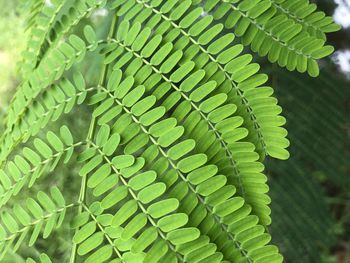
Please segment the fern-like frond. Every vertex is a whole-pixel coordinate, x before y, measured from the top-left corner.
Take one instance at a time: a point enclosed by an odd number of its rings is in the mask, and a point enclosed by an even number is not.
[[[85,17],[92,13],[90,12],[96,8],[103,7],[106,3],[106,1],[73,0],[73,3],[69,3],[69,1],[64,0],[60,1],[51,1],[48,5],[48,3],[42,5],[42,9],[36,16],[36,25],[33,27],[26,51],[23,52],[24,59],[22,65],[22,72],[25,77],[29,76],[37,66],[41,58],[47,54],[49,50],[55,49],[64,36],[66,34]]]
[[[133,134],[133,138],[127,133],[115,133],[111,135],[108,126],[104,125],[97,134],[96,143],[91,144],[97,149],[89,149],[82,153],[80,160],[86,162],[81,171],[81,175],[91,172],[87,185],[94,189],[94,195],[106,195],[101,202],[101,208],[109,209],[128,197],[128,189],[133,201],[129,201],[119,208],[119,212],[115,215],[114,220],[124,222],[130,217],[136,218],[135,214],[138,201],[141,211],[151,213],[151,217],[158,219],[158,224],[152,223],[154,219],[149,219],[152,228],[160,225],[160,230],[171,229],[179,224],[178,217],[183,217],[187,218],[186,214],[189,214],[189,219],[185,219],[183,224],[189,223],[190,229],[197,227],[213,238],[221,229],[212,228],[210,223],[204,221],[203,215],[207,213],[207,219],[212,213],[212,219],[219,223],[218,218],[224,220],[223,228],[229,238],[222,246],[231,244],[230,251],[224,251],[225,257],[232,260],[245,256],[248,261],[259,258],[261,254],[249,256],[245,254],[260,247],[267,253],[264,257],[278,260],[276,250],[264,246],[269,239],[262,226],[257,227],[258,218],[249,216],[249,209],[240,210],[244,205],[243,198],[231,197],[235,190],[224,186],[226,181],[224,176],[216,175],[215,167],[209,166],[203,166],[206,161],[205,155],[196,154],[185,157],[175,161],[168,160],[162,147],[157,151],[149,150],[136,159],[132,154],[136,154],[143,146],[137,138],[144,135]],[[179,212],[171,217],[167,215],[167,220],[161,220],[162,214],[152,215],[151,208],[172,202],[180,202]],[[147,170],[143,173],[143,167],[147,167],[148,156],[152,156],[155,161],[163,166],[154,171]],[[171,138],[170,145],[175,144],[169,149],[169,153],[176,148],[181,151],[180,145],[173,142],[177,137],[169,137],[169,131],[164,130],[164,136],[159,136],[158,143],[161,143],[164,138]],[[112,159],[108,157],[118,150],[118,144],[124,145],[124,155],[118,155]],[[152,202],[165,193],[175,201],[164,201],[165,197],[158,203]],[[249,229],[257,234],[255,239],[247,238],[243,233]],[[185,257],[201,256],[191,250],[186,249]],[[187,173],[193,185],[189,187],[183,184]],[[173,245],[183,244],[171,239],[172,235],[170,231],[166,236]],[[214,249],[212,253],[205,257],[221,259]],[[196,235],[185,243],[199,239],[210,240]],[[122,127],[116,123],[115,128],[131,131],[127,127]],[[210,244],[204,242],[198,250],[202,249]],[[194,180],[200,175],[208,180],[204,180]],[[173,210],[166,209],[165,216]],[[159,223],[168,221],[169,226]],[[135,228],[135,234],[142,229]],[[128,127],[136,127],[131,122]],[[187,236],[183,229],[181,235]],[[154,130],[156,126],[151,126],[150,130]],[[135,205],[135,210],[131,208],[131,204]],[[154,181],[159,176],[160,182]],[[155,156],[163,152],[163,156]],[[170,162],[166,167],[164,162]],[[237,246],[237,251],[231,248]],[[120,182],[120,186],[113,187]],[[208,188],[216,184],[215,188]],[[169,170],[171,166],[175,171]],[[140,226],[145,227],[146,222]],[[217,196],[220,192],[223,196]],[[199,206],[196,210],[194,205]],[[173,127],[174,131],[179,129]],[[158,129],[158,133],[163,131]],[[181,183],[176,183],[179,179]],[[193,210],[193,214],[189,211]]]
[[[37,138],[34,141],[34,148],[25,147],[22,151],[22,153],[15,156],[12,161],[8,161],[6,168],[0,170],[0,207],[4,206],[13,195],[17,195],[22,189],[25,186],[31,187],[40,176],[45,172],[54,170],[60,160],[63,159],[66,164],[70,159],[73,153],[74,148],[82,144],[81,142],[74,143],[73,138],[69,130],[66,126],[62,126],[60,132],[60,136],[58,136],[52,132],[47,132],[47,142]]]
[[[96,142],[92,142],[92,147],[83,152],[80,159],[86,162],[79,173],[83,176],[94,170],[87,182],[87,186],[94,189],[94,196],[103,196],[100,203],[91,204],[100,208],[98,213],[99,217],[93,218],[97,223],[99,218],[107,219],[105,226],[109,226],[114,240],[111,245],[115,246],[114,250],[117,255],[122,258],[130,257],[153,261],[157,257],[163,256],[159,252],[159,246],[166,247],[164,255],[169,248],[170,257],[182,257],[176,251],[176,245],[184,244],[199,238],[199,230],[190,227],[182,228],[188,221],[187,215],[183,213],[168,214],[175,211],[179,204],[177,199],[168,199],[164,196],[166,187],[165,183],[153,181],[158,177],[156,171],[149,170],[143,173],[139,172],[145,163],[145,159],[141,157],[136,158],[132,155],[118,155],[113,158],[109,158],[117,148],[120,135],[116,132],[109,137],[109,126],[103,125],[97,135]],[[76,233],[74,241],[80,244],[77,254],[84,255],[91,250],[85,252],[84,248],[91,240],[81,243],[96,231],[96,224],[89,222]],[[114,217],[110,215],[100,215],[105,210],[115,206],[119,206],[119,210]],[[132,252],[125,252],[125,243],[130,245],[134,243]],[[142,245],[146,247],[153,245],[148,253],[143,253]],[[163,206],[166,210],[161,214],[154,207]],[[147,235],[139,232],[147,226],[151,227],[146,230]],[[175,203],[172,207],[164,207],[168,203]],[[88,262],[97,262],[87,258]],[[162,196],[162,201],[155,201]],[[94,239],[99,233],[89,239]],[[90,257],[96,259],[93,253]],[[108,183],[108,188],[103,187]],[[133,238],[139,234],[139,238]],[[98,241],[97,246],[102,243]],[[144,177],[147,181],[143,182]],[[102,163],[100,167],[96,169]]]
[[[319,72],[318,66],[316,60],[325,57],[333,52],[333,47],[326,45],[324,37],[319,38],[319,32],[317,35],[305,29],[309,23],[318,22],[320,27],[324,26],[324,31],[327,32],[337,31],[341,28],[329,18],[323,18],[324,12],[309,13],[314,11],[314,5],[310,5],[307,1],[301,1],[306,3],[307,7],[298,4],[300,1],[286,1],[288,5],[297,4],[293,7],[299,7],[298,12],[292,8],[288,9],[282,7],[281,1],[260,0],[256,1],[244,0],[208,0],[199,2],[204,2],[204,9],[206,12],[213,13],[214,19],[221,19],[225,20],[225,27],[229,29],[234,29],[234,34],[242,38],[242,44],[249,45],[252,50],[262,56],[267,56],[270,62],[277,62],[279,66],[285,67],[289,70],[296,70],[300,72],[307,72],[312,76],[317,76]],[[294,11],[299,20],[293,17]]]
[[[37,5],[34,5],[36,13],[35,16],[35,23],[32,27],[28,43],[27,50],[22,53],[24,60],[22,64],[22,71],[29,71],[33,69],[36,65],[40,50],[46,37],[46,34],[50,32],[50,29],[55,21],[57,14],[62,10],[60,9],[64,7],[65,1],[54,1],[51,3],[46,3],[46,1],[37,1]]]
[[[7,128],[1,137],[2,151],[0,155],[0,163],[6,159],[8,155],[18,143],[27,141],[30,137],[35,135],[49,123],[57,120],[63,113],[68,114],[74,107],[74,106],[82,104],[86,97],[88,92],[94,89],[93,87],[88,89],[85,88],[85,84],[81,74],[76,74],[74,77],[74,84],[67,79],[64,79],[57,84],[52,85],[41,92],[36,97],[31,98],[29,94],[33,94],[29,85],[25,87],[24,94],[18,93],[21,99],[16,100],[13,110],[10,108],[7,124]]]
[[[286,123],[271,87],[266,86],[267,75],[260,73],[260,66],[253,62],[253,56],[244,52],[244,45],[250,45],[251,49],[290,70],[307,71],[313,76],[318,74],[317,60],[334,50],[325,44],[324,33],[338,28],[320,13],[313,13],[313,5],[301,0],[169,0],[112,0],[64,0],[33,4],[29,40],[22,67],[24,78],[9,106],[4,132],[0,139],[0,203],[4,212],[1,220],[0,249],[3,243],[3,255],[9,249],[16,251],[30,232],[29,245],[33,245],[42,231],[44,239],[61,224],[67,208],[76,206],[75,216],[71,223],[74,234],[68,239],[70,262],[220,262],[279,263],[284,260],[277,247],[270,244],[271,237],[266,227],[271,223],[267,179],[263,162],[266,156],[284,159],[289,158],[287,132],[282,126]],[[73,166],[68,181],[80,181],[80,190],[74,203],[67,205],[57,187],[51,189],[51,197],[40,190],[43,179],[51,182],[50,178],[40,175],[59,169],[68,163]],[[57,135],[50,130],[42,140],[42,131],[65,114],[75,119],[79,117],[73,109],[82,104],[87,106],[82,109],[90,115],[88,130],[78,129],[72,133],[66,123]],[[11,198],[38,183],[38,202],[30,199],[26,208],[17,205],[9,209]],[[85,23],[98,8],[106,13],[100,31],[94,31],[98,26]],[[40,256],[32,257],[41,262],[51,262],[49,250]],[[91,78],[82,72],[87,69],[95,75]],[[107,37],[99,33],[106,30],[109,22],[109,32]],[[306,9],[306,13],[297,8],[298,3]],[[87,139],[77,140],[85,131]],[[237,44],[237,36],[243,44]]]
[[[211,159],[213,163],[219,165],[220,171],[232,176],[230,181],[240,189],[241,195],[246,196],[250,204],[257,208],[253,210],[260,215],[263,223],[268,225],[270,220],[268,216],[270,212],[266,206],[270,199],[263,193],[267,191],[267,188],[260,193],[256,193],[252,194],[254,184],[250,184],[252,177],[262,178],[255,183],[265,183],[266,177],[260,174],[264,169],[262,164],[258,162],[259,155],[254,152],[255,146],[249,143],[235,143],[243,140],[249,134],[246,128],[240,128],[242,122],[239,117],[233,117],[237,107],[235,104],[227,103],[227,95],[224,93],[215,94],[215,90],[216,84],[214,80],[201,85],[199,84],[205,76],[205,70],[191,70],[192,75],[180,74],[183,68],[181,67],[168,77],[159,70],[171,60],[165,60],[160,53],[156,53],[143,61],[144,65],[144,70],[148,70],[149,80],[154,80],[154,83],[142,82],[138,83],[152,89],[152,95],[159,100],[161,100],[165,111],[173,112],[172,115],[176,118],[178,122],[182,122],[187,125],[189,135],[192,139],[199,140],[203,140],[202,144],[207,143],[202,149]],[[141,56],[142,52],[149,52],[150,48],[155,48],[152,39],[161,39],[159,35],[155,35],[150,41],[141,51],[131,51],[132,49],[125,47],[118,48],[105,58],[107,63],[111,56],[115,59],[115,52],[120,56],[120,63],[125,63],[124,58],[132,59],[130,55],[134,55],[137,58]],[[126,82],[121,84],[125,94],[131,87],[134,81],[129,75]],[[95,110],[99,112],[105,108],[105,111],[112,106],[112,102],[109,98]],[[156,67],[152,65],[152,58],[159,58],[164,61],[162,65]],[[157,89],[152,88],[159,80],[167,81]],[[215,143],[217,151],[210,148],[208,142]],[[196,134],[199,128],[203,132],[208,131],[206,135],[201,134]],[[118,107],[113,107],[114,114],[118,114]],[[116,63],[113,68],[118,68],[123,65]],[[182,80],[183,82],[179,87],[175,84]],[[145,38],[142,42],[134,42],[139,44],[147,42]],[[251,163],[253,163],[249,170],[245,168]],[[206,100],[204,99],[210,94],[214,94]],[[162,113],[151,112],[157,116]],[[98,99],[105,99],[99,94]],[[224,148],[224,152],[220,151],[221,146]],[[168,96],[167,100],[163,100],[164,96]],[[242,156],[241,160],[234,156]],[[146,27],[145,32],[151,32]],[[177,77],[177,81],[170,80]],[[242,152],[246,153],[244,159]],[[141,77],[147,77],[144,73]],[[182,103],[180,99],[186,99]],[[139,25],[135,23],[135,28]],[[126,49],[126,53],[121,52]],[[169,58],[173,57],[169,53]],[[173,89],[176,93],[171,93]],[[202,104],[197,102],[202,100]],[[187,121],[184,117],[188,116]],[[208,139],[207,134],[211,135]],[[128,67],[126,74],[129,72]]]
[[[57,187],[53,187],[50,191],[50,196],[40,190],[37,195],[37,201],[31,198],[27,198],[25,206],[18,204],[14,205],[10,211],[2,211],[0,223],[1,224],[0,231],[0,252],[1,254],[0,259],[4,256],[9,248],[12,248],[15,252],[25,240],[29,237],[28,244],[30,246],[34,245],[42,231],[43,238],[47,238],[56,228],[60,227],[65,217],[66,209],[74,206],[74,204],[66,204],[64,197]]]
[[[285,138],[285,131],[278,127],[284,124],[285,120],[279,115],[281,110],[274,98],[270,98],[272,91],[268,88],[264,91],[255,91],[256,87],[263,85],[267,79],[264,74],[257,74],[260,65],[250,63],[253,58],[249,55],[238,56],[244,48],[240,45],[233,44],[234,36],[231,32],[223,36],[219,33],[224,33],[222,24],[213,22],[213,16],[200,16],[205,11],[200,7],[191,10],[190,1],[181,2],[175,1],[168,5],[162,6],[160,2],[151,5],[144,1],[128,1],[119,8],[118,15],[125,15],[125,20],[132,20],[136,22],[145,23],[145,27],[154,28],[156,39],[163,35],[162,39],[157,39],[154,44],[160,45],[161,41],[169,42],[168,49],[164,56],[175,53],[179,61],[169,61],[169,63],[178,63],[183,66],[171,81],[175,83],[179,82],[196,69],[204,69],[206,74],[201,77],[197,77],[197,81],[204,83],[214,81],[218,84],[216,89],[228,95],[227,103],[234,103],[245,120],[244,124],[251,132],[249,138],[256,146],[259,152],[263,155],[268,154],[274,157],[285,159],[289,154],[284,150],[289,144]],[[156,16],[160,14],[162,19],[154,20],[146,20],[152,13]],[[140,45],[134,54],[139,57],[144,57]],[[107,57],[107,61],[122,55],[117,53]],[[260,108],[269,109],[269,113],[263,112]],[[152,61],[146,56],[146,61],[153,65]],[[139,13],[143,8],[150,11]],[[155,67],[159,72],[163,70]]]
[[[326,41],[325,33],[334,32],[339,30],[340,26],[334,23],[332,17],[326,16],[324,12],[320,11],[316,11],[317,7],[316,4],[310,2],[305,0],[296,0],[292,1],[280,0],[273,0],[272,4],[277,10],[280,14],[284,14],[295,21],[303,26],[303,30],[313,36]]]
[[[45,91],[46,88],[52,84],[52,82],[61,78],[65,71],[70,69],[72,65],[80,62],[85,58],[86,52],[96,50],[96,44],[86,46],[85,42],[75,35],[69,35],[69,42],[63,42],[57,41],[57,45],[55,49],[53,48],[47,50],[45,57],[41,59],[39,65],[26,76],[24,83],[19,87],[14,96],[8,109],[7,124],[8,129],[11,129],[13,124],[17,122],[17,114],[20,113],[25,112],[26,108],[36,99],[38,95]],[[85,88],[82,83],[78,83],[77,86],[80,91]]]

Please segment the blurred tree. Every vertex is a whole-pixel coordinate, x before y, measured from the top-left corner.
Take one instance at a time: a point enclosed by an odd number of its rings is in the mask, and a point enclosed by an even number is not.
[[[0,108],[3,108],[2,105],[7,104],[8,100],[11,96],[12,92],[20,81],[20,77],[16,70],[16,63],[21,57],[21,52],[25,46],[25,39],[23,29],[24,18],[23,13],[23,9],[24,5],[19,4],[24,0],[13,0],[9,1],[5,0],[0,0],[0,6],[1,4],[0,13],[0,68]]]

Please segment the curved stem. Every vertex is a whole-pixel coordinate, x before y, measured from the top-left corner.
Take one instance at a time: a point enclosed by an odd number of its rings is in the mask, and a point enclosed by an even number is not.
[[[86,200],[86,193],[87,175],[85,175],[82,179],[78,202],[82,204],[79,207],[78,213],[80,214],[83,210],[83,205]],[[90,142],[92,138],[93,137],[96,123],[96,117],[92,116],[86,140],[87,144],[86,148],[87,148],[91,147],[90,146],[89,140]],[[118,17],[115,13],[114,15],[111,24],[109,33],[108,38],[108,42],[115,34],[116,30],[116,26],[118,22]],[[99,91],[101,86],[105,83],[107,75],[109,65],[105,65],[102,69],[98,86],[98,93]],[[73,245],[70,259],[70,263],[74,263],[76,258],[77,248],[77,246],[74,242]],[[78,229],[75,230],[78,231]]]

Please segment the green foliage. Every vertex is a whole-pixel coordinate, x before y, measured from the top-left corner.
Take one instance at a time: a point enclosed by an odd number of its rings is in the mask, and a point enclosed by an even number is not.
[[[27,199],[25,209],[22,205],[16,204],[9,210],[12,212],[3,211],[1,215],[2,220],[1,237],[0,244],[1,242],[0,250],[2,254],[2,258],[6,253],[8,248],[13,246],[12,250],[16,251],[29,234],[28,246],[32,246],[36,241],[41,233],[43,238],[47,238],[55,228],[59,228],[64,219],[66,209],[74,206],[74,204],[66,205],[63,195],[57,187],[53,187],[50,192],[50,196],[40,190],[37,195],[37,200],[30,198]]]
[[[25,46],[25,41],[23,41],[23,33],[22,28],[24,20],[19,14],[21,12],[21,8],[19,8],[19,4],[20,0],[14,0],[9,2],[3,1],[1,3],[3,7],[0,11],[0,31],[2,32],[0,36],[0,83],[1,81],[0,90],[0,106],[8,105],[8,101],[12,96],[20,78],[18,73],[16,71],[16,63],[13,62],[20,60],[21,56],[21,52]]]
[[[243,52],[245,45],[249,45],[253,51],[280,65],[316,76],[318,71],[316,60],[330,54],[334,49],[324,45],[326,32],[335,31],[338,27],[320,13],[313,13],[315,7],[305,1],[230,1],[208,0],[164,1],[120,0],[110,1],[77,0],[73,1],[56,1],[46,4],[42,1],[32,1],[28,22],[29,38],[21,66],[24,80],[18,88],[8,110],[3,134],[0,140],[0,188],[2,209],[0,247],[4,257],[11,252],[28,257],[27,262],[51,262],[50,253],[42,254],[45,248],[36,244],[56,233],[55,229],[71,229],[64,238],[71,242],[69,262],[282,262],[283,258],[276,246],[270,244],[271,236],[266,229],[271,223],[270,197],[263,162],[267,155],[281,160],[289,158],[287,132],[282,126],[286,123],[271,87],[266,86],[267,76],[259,72],[260,66],[253,62],[253,56]],[[49,125],[71,113],[83,106],[91,115],[89,129],[74,129],[64,125],[57,131]],[[51,176],[63,166],[71,164],[79,170],[70,179],[73,185],[81,184],[79,193],[73,199]],[[104,22],[110,26],[108,36],[95,29],[93,24],[84,26],[81,31],[75,29],[97,10],[109,12]],[[39,187],[36,201],[30,197],[26,207],[10,202],[24,190],[30,191],[31,187]],[[89,60],[89,56],[97,57],[101,63],[87,64],[95,78],[89,78],[84,72],[82,64]],[[36,255],[30,257],[20,249],[26,244],[36,246]],[[50,181],[50,187],[41,183],[45,179]],[[75,216],[65,218],[66,211]],[[242,44],[236,43],[237,36]]]

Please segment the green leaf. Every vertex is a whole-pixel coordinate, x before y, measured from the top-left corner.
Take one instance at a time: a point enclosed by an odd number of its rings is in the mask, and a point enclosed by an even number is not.
[[[86,85],[85,80],[83,76],[80,72],[76,71],[78,72],[74,72],[73,78],[75,85],[76,86],[78,90],[83,91],[85,90]]]
[[[84,176],[91,172],[94,169],[102,162],[103,158],[101,155],[98,155],[94,157],[82,167],[79,173],[80,176]]]
[[[90,222],[86,224],[82,227],[82,228],[77,231],[73,237],[73,242],[77,244],[79,244],[81,243],[89,237],[95,232],[96,228],[96,223],[94,222]]]
[[[62,193],[61,192],[58,188],[59,187],[55,186],[50,189],[50,192],[53,199],[56,203],[58,206],[63,207],[65,206],[66,202],[64,198]]]
[[[130,155],[121,155],[113,158],[112,161],[113,165],[118,169],[122,169],[128,167],[129,167],[134,164],[135,160],[134,156]]]
[[[151,126],[149,130],[150,134],[155,137],[159,137],[167,132],[176,126],[176,122],[177,123],[175,118],[169,118],[160,121]]]
[[[319,74],[319,68],[317,62],[315,60],[309,59],[308,62],[308,71],[309,75],[313,77],[317,77]]]
[[[136,253],[144,251],[146,247],[147,248],[149,246],[157,239],[158,235],[156,228],[152,227],[150,227],[141,233],[140,235],[132,246],[131,248],[131,252]]]
[[[104,262],[109,259],[112,255],[113,251],[112,252],[112,247],[108,245],[106,245],[100,248],[88,257],[86,261],[87,263],[91,263]]]
[[[34,244],[38,238],[43,226],[43,221],[41,221],[37,224],[36,224],[33,230],[29,241],[28,244],[30,246],[34,245]]]
[[[142,48],[146,43],[151,33],[151,29],[147,27],[143,29],[142,29],[140,33],[137,35],[136,39],[133,43],[132,46],[132,50],[136,51],[136,52],[141,50]]]
[[[122,111],[122,107],[121,105],[117,105],[110,108],[106,112],[102,113],[102,116],[98,119],[98,123],[99,125],[103,125],[109,122],[118,116]]]
[[[188,216],[184,213],[175,213],[177,214],[172,214],[164,217],[159,220],[158,222],[158,226],[162,231],[166,232],[170,232],[183,226],[187,224],[188,220]]]
[[[186,77],[193,69],[195,65],[196,64],[192,61],[188,61],[179,67],[175,72],[171,74],[170,79],[172,82],[176,83],[180,81]]]
[[[121,41],[125,40],[126,37],[128,33],[130,26],[130,25],[129,21],[125,20],[121,22],[119,26],[119,29],[117,33],[117,40]]]
[[[122,233],[121,238],[125,240],[127,240],[131,238],[137,233],[145,226],[147,222],[147,218],[146,215],[142,214],[137,214],[139,215],[134,216],[131,220],[125,227]]]
[[[96,42],[96,35],[94,29],[89,25],[88,25],[84,27],[84,35],[88,42],[91,44]]]
[[[49,131],[47,134],[47,140],[49,143],[56,151],[61,152],[64,150],[64,146],[62,142],[59,137],[54,134],[53,132]]]
[[[166,199],[150,205],[147,210],[148,213],[154,218],[158,218],[163,217],[163,216],[172,212],[177,209],[179,205],[179,201],[178,200],[174,198],[169,198],[171,199]]]
[[[108,99],[103,101],[102,104],[101,104],[94,110],[93,115],[95,118],[106,112],[114,103],[114,99],[112,98],[108,98]]]
[[[51,233],[54,229],[56,225],[57,217],[57,215],[55,214],[51,216],[47,221],[44,228],[43,234],[43,238],[46,239]]]
[[[79,255],[85,255],[90,252],[96,248],[103,242],[104,238],[104,234],[102,232],[98,232],[92,235],[80,244],[77,251]]]
[[[97,133],[96,140],[96,144],[101,147],[102,147],[107,143],[110,133],[110,127],[107,125],[102,125]]]
[[[43,253],[41,254],[40,255],[40,259],[41,263],[52,263],[51,259],[45,254]]]
[[[86,50],[86,45],[84,41],[77,36],[75,35],[70,35],[69,37],[69,41],[72,46],[79,51],[80,51],[80,55],[77,60],[80,61],[84,58]]]
[[[179,245],[184,244],[188,242],[192,241],[196,239],[200,236],[200,232],[197,228],[191,227],[187,228],[184,228],[175,230],[167,234],[167,237],[170,242],[175,245]]]
[[[227,104],[225,105],[220,107],[216,109],[208,114],[208,119],[214,123],[217,123],[227,118],[235,113],[237,109],[237,106],[234,104]]]
[[[115,91],[116,89],[119,85],[121,81],[122,75],[122,71],[120,70],[113,70],[110,75],[109,78],[107,86],[107,89],[111,91]]]
[[[35,166],[39,166],[41,163],[41,159],[39,155],[29,148],[25,147],[23,150],[23,154],[26,159]]]
[[[33,199],[32,198],[28,198],[26,201],[27,207],[28,209],[34,217],[35,218],[39,219],[40,218],[43,216],[43,211],[39,204]]]
[[[25,209],[21,206],[17,204],[15,204],[13,210],[14,214],[18,220],[22,225],[29,225],[31,222],[31,218],[30,216]]]
[[[146,58],[150,57],[152,54],[158,47],[161,42],[162,38],[160,35],[154,35],[156,36],[152,37],[144,47],[142,50],[141,55]]]
[[[119,145],[120,141],[120,135],[117,133],[113,133],[112,136],[110,136],[106,143],[105,143],[103,148],[102,151],[108,156],[112,155],[115,152]]]
[[[129,185],[132,189],[137,191],[147,186],[153,182],[154,182],[157,176],[156,172],[152,171],[146,171],[148,172],[141,173],[131,178],[129,182]]]
[[[137,196],[140,201],[145,204],[149,203],[155,199],[159,197],[164,193],[166,189],[166,185],[163,183],[159,182],[159,183],[152,184],[144,188],[139,192]]]
[[[107,209],[118,203],[122,200],[128,195],[128,191],[126,187],[124,186],[120,186],[111,192],[102,200],[101,205],[103,209]]]
[[[141,99],[145,91],[145,87],[143,86],[137,86],[136,88],[131,91],[123,98],[122,102],[126,107],[130,107],[134,105],[139,99]]]
[[[164,61],[160,68],[160,71],[165,74],[170,72],[177,64],[179,62],[183,55],[183,52],[179,50],[175,52],[172,55]]]
[[[90,217],[89,213],[85,211],[82,211],[84,212],[80,213],[74,217],[71,223],[71,228],[78,228],[86,224],[88,221]]]
[[[104,164],[95,171],[88,179],[87,186],[90,188],[94,188],[99,184],[107,177],[111,174],[111,166],[108,164]]]
[[[139,116],[143,114],[149,110],[156,102],[156,97],[152,95],[142,99],[136,103],[136,104],[132,106],[131,111],[135,116]]]
[[[217,59],[220,64],[225,64],[227,63],[237,56],[241,53],[243,49],[243,45],[239,44],[236,45],[231,47],[227,49],[223,52],[218,55]]]
[[[223,216],[227,215],[233,212],[242,207],[244,203],[244,199],[240,197],[235,197],[230,199],[229,199],[222,203],[221,203],[214,208],[216,214]]]
[[[177,166],[178,166],[178,169],[186,173],[190,172],[203,165],[207,162],[207,156],[204,154],[197,154],[185,158],[180,161]]]
[[[63,141],[66,145],[72,145],[74,141],[73,138],[73,137],[70,131],[67,126],[62,126],[60,129],[60,135]]]
[[[206,113],[208,113],[212,111],[216,108],[223,104],[227,99],[227,95],[222,93],[214,96],[210,97],[201,103],[199,109],[200,107],[200,110]]]
[[[29,164],[22,156],[18,155],[16,155],[14,159],[16,165],[22,172],[22,173],[26,174],[29,173],[30,169],[30,165]],[[1,175],[0,177],[1,179]]]
[[[334,52],[334,48],[331,46],[325,46],[313,52],[311,55],[314,59],[318,59],[328,56]]]
[[[194,149],[195,145],[195,141],[191,139],[188,139],[173,146],[169,149],[167,154],[171,159],[176,160],[182,157],[187,154],[192,150]]]
[[[12,233],[16,233],[19,229],[19,227],[16,221],[7,211],[3,212],[1,218],[2,218],[2,222],[11,234]]]
[[[130,200],[124,204],[117,212],[114,216],[112,222],[112,226],[119,226],[125,222],[127,220],[137,211],[138,207],[137,202],[134,200]]]
[[[39,191],[37,194],[37,198],[43,208],[47,211],[52,212],[54,211],[56,207],[52,200],[51,199],[47,194],[42,191]]]
[[[152,124],[160,118],[165,114],[165,108],[161,106],[158,107],[153,109],[144,114],[140,117],[140,121],[142,124],[143,125],[148,126]]]
[[[49,159],[53,154],[53,153],[50,147],[45,143],[41,140],[37,138],[34,141],[34,145],[35,147],[41,155],[45,158]]]
[[[152,57],[150,63],[151,61],[151,64],[156,66],[160,65],[165,58],[166,58],[173,48],[173,44],[169,42],[165,44],[158,50],[156,52]]]
[[[132,87],[134,83],[134,78],[130,76],[130,77],[125,78],[119,85],[115,92],[115,97],[119,99],[122,99],[129,91]]]
[[[190,91],[203,79],[205,75],[205,71],[203,70],[199,70],[194,73],[193,73],[181,83],[180,88],[182,90],[185,92],[189,92]]]
[[[225,176],[221,175],[217,175],[209,179],[202,183],[197,186],[196,190],[200,195],[204,196],[208,196],[220,189],[226,185],[227,179]]]
[[[182,136],[184,132],[184,128],[181,126],[177,126],[159,137],[158,142],[159,145],[163,147],[167,147],[174,143],[177,140]]]

